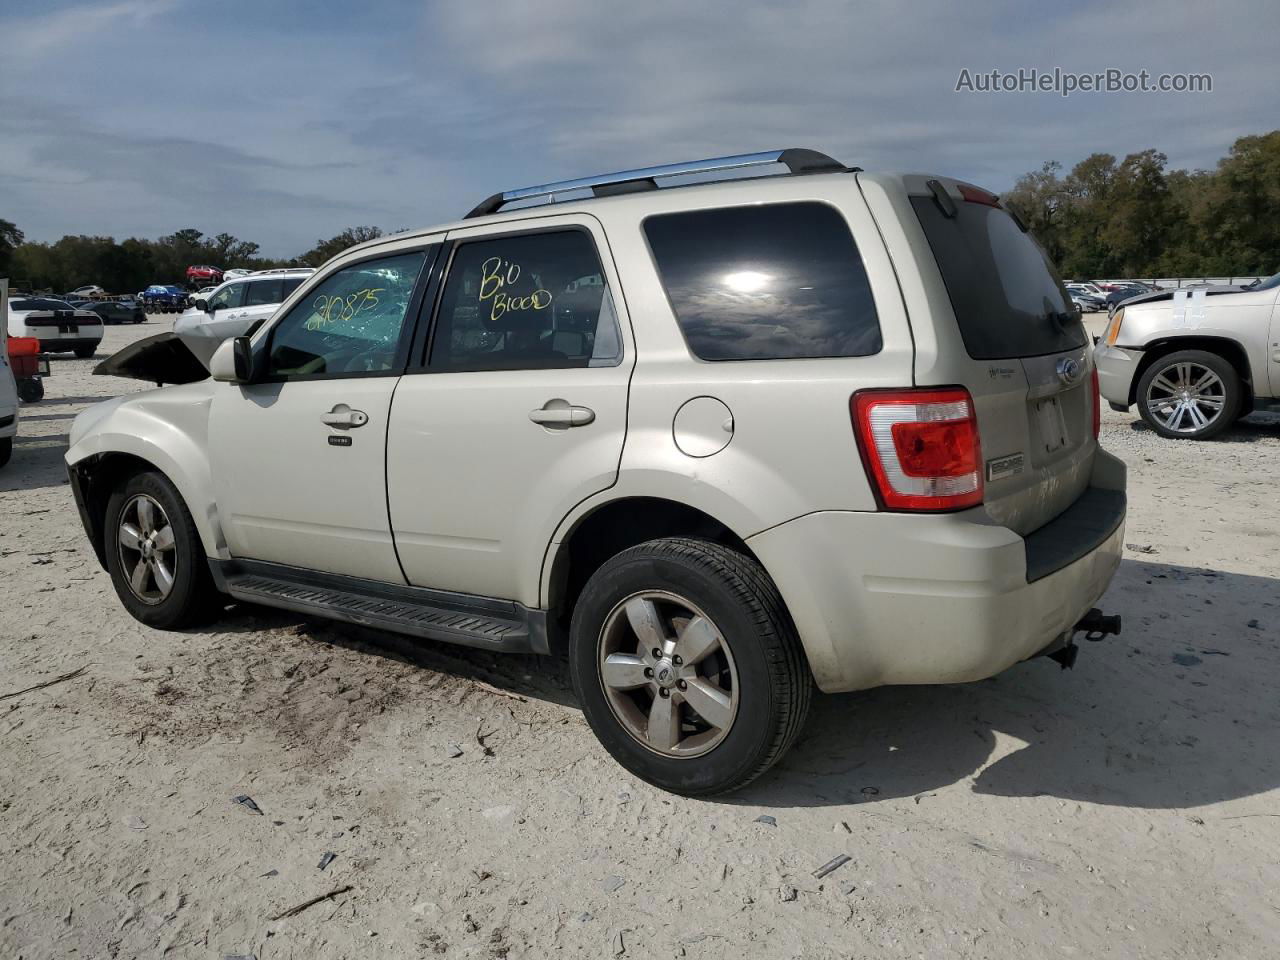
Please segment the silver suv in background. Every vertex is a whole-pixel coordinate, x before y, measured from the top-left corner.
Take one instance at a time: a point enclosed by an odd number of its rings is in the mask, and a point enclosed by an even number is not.
[[[226,339],[244,334],[257,322],[267,319],[315,271],[314,267],[264,270],[227,280],[207,294],[197,297],[174,323],[173,331],[202,364],[207,367],[216,347]]]
[[[118,398],[85,410],[72,427],[67,463],[88,534],[125,607],[145,624],[170,629],[213,616],[227,597],[495,651],[544,653],[567,646],[575,688],[590,726],[610,753],[634,774],[670,790],[700,796],[740,787],[772,766],[799,734],[814,686],[826,691],[979,680],[1041,653],[1071,665],[1075,631],[1116,632],[1119,624],[1094,608],[1119,564],[1125,514],[1124,465],[1098,447],[1098,402],[1085,329],[1041,249],[991,193],[949,178],[860,172],[812,150],[786,150],[638,170],[495,194],[461,221],[359,244],[325,265],[255,334],[222,343],[205,379]],[[671,176],[779,168],[787,174],[660,188]]]

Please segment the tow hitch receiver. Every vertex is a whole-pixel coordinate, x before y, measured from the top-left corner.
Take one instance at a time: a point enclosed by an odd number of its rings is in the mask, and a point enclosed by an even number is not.
[[[1084,632],[1087,640],[1097,642],[1109,635],[1117,635],[1121,632],[1122,624],[1120,615],[1104,615],[1100,609],[1092,608],[1073,628],[1065,638],[1062,646],[1045,655],[1059,664],[1064,670],[1073,668],[1079,653],[1079,648],[1074,642],[1074,633]]]
[[[1101,640],[1110,635],[1120,635],[1122,627],[1121,615],[1104,615],[1099,608],[1093,608],[1074,626],[1073,633],[1083,631],[1086,635],[1085,639],[1096,642]]]

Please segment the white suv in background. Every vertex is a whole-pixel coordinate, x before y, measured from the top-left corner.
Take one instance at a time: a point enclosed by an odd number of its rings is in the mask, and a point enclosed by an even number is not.
[[[1041,249],[991,193],[948,178],[859,172],[813,150],[786,150],[639,170],[496,194],[460,222],[362,243],[326,264],[254,335],[224,342],[211,357],[210,378],[110,400],[76,418],[66,459],[87,532],[126,609],[144,623],[170,629],[213,616],[228,597],[494,651],[543,653],[567,645],[575,687],[590,726],[613,756],[636,775],[670,790],[698,796],[738,788],[771,766],[798,735],[813,691],[979,680],[1041,653],[1071,665],[1075,631],[1116,632],[1120,625],[1094,608],[1121,560],[1125,466],[1099,448],[1097,392],[1085,330]],[[780,166],[787,175],[658,188],[668,176]],[[511,201],[554,198],[541,206],[502,210]]]
[[[243,334],[257,322],[269,318],[275,311],[302,283],[315,272],[314,268],[265,270],[227,280],[206,295],[198,297],[188,309],[175,320],[173,330],[197,358],[207,367],[214,351],[225,339]]]

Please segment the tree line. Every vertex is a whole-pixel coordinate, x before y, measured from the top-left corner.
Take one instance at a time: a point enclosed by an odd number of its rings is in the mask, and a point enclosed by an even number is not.
[[[67,235],[51,243],[26,241],[21,228],[0,218],[0,276],[25,289],[63,292],[93,282],[113,293],[135,293],[154,283],[185,285],[188,265],[212,265],[221,269],[242,268],[251,270],[293,266],[318,266],[350,246],[382,235],[380,228],[368,226],[350,227],[328,240],[319,240],[310,250],[292,259],[261,257],[258,244],[223,233],[210,237],[191,227],[154,240],[131,238],[119,241],[107,236]]]
[[[1152,148],[1119,159],[1106,153],[1091,154],[1066,172],[1057,160],[1019,178],[1002,200],[1019,214],[1065,276],[1087,278],[1182,276],[1266,275],[1280,270],[1280,131],[1238,138],[1214,170],[1168,170],[1166,155]],[[381,229],[365,226],[349,228],[291,260],[260,257],[258,244],[223,233],[209,238],[196,229],[181,230],[157,240],[68,235],[53,243],[27,242],[16,225],[0,219],[0,274],[36,289],[64,291],[86,283],[97,283],[114,292],[133,292],[153,283],[183,283],[188,264],[257,269],[281,266],[318,266],[353,244],[383,235]]]
[[[1054,160],[1020,178],[1001,200],[1017,212],[1065,276],[1083,278],[1269,275],[1280,270],[1280,131],[1238,138],[1213,170],[1168,170],[1166,155],[1152,148],[1119,159],[1101,152],[1086,157],[1064,174],[1062,165]]]

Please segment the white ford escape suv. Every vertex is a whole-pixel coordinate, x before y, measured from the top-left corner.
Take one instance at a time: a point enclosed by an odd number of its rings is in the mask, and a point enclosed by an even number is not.
[[[563,640],[585,716],[608,751],[633,773],[672,791],[703,795],[741,786],[769,767],[794,741],[812,692],[982,679],[1042,652],[1070,664],[1074,631],[1118,628],[1094,608],[1119,563],[1125,506],[1123,465],[1097,446],[1098,401],[1084,329],[1041,250],[992,194],[947,178],[866,174],[809,150],[788,150],[621,173],[497,194],[459,223],[360,244],[323,266],[252,336],[226,341],[211,358],[212,378],[114,399],[86,410],[74,424],[67,461],[85,527],[126,608],[145,624],[172,629],[212,614],[227,597],[498,651],[547,651]],[[781,165],[784,175],[658,189],[670,175]],[[511,202],[554,196],[554,202],[503,211]]]

